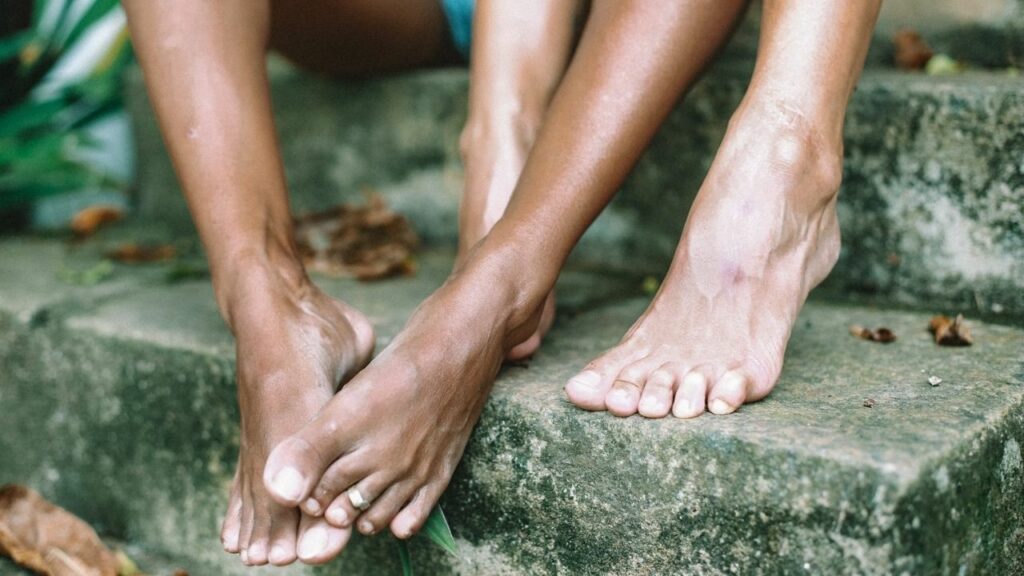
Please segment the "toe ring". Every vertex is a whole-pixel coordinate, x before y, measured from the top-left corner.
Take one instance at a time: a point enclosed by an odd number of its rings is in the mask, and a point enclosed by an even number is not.
[[[371,501],[365,498],[360,491],[355,486],[347,490],[346,494],[353,507],[360,511],[364,511],[371,505]]]

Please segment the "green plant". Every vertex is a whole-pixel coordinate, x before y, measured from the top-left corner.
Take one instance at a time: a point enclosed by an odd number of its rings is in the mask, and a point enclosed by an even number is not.
[[[90,185],[102,185],[120,188],[121,184],[81,160],[79,154],[82,149],[93,144],[83,130],[88,124],[120,107],[119,81],[122,70],[132,57],[126,30],[122,30],[95,67],[82,79],[52,90],[39,90],[49,74],[63,57],[78,47],[89,28],[120,6],[117,0],[94,0],[81,9],[82,3],[71,0],[36,0],[33,5],[31,27],[0,38],[0,70],[9,71],[0,82],[0,210],[26,204],[41,197]],[[56,17],[43,18],[50,13]]]

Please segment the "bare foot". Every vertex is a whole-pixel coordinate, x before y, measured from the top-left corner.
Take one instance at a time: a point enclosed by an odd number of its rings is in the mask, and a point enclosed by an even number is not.
[[[810,290],[826,277],[838,257],[840,238],[835,206],[841,173],[841,142],[830,142],[803,117],[780,104],[737,112],[707,178],[693,206],[673,262],[663,284],[651,304],[618,345],[595,360],[566,384],[567,395],[574,404],[588,410],[606,410],[618,416],[640,415],[657,419],[671,412],[678,417],[695,417],[707,410],[724,415],[767,395],[776,384],[793,323]]]
[[[273,497],[283,506],[299,504],[309,514],[325,509],[326,520],[336,527],[356,526],[363,534],[374,534],[389,526],[398,538],[406,538],[419,530],[449,482],[506,354],[536,330],[543,296],[526,299],[507,289],[503,277],[522,266],[479,258],[474,254],[438,291],[424,301],[395,340],[331,400],[314,421],[276,447],[268,460],[264,480]],[[346,492],[352,487],[371,505],[364,511],[358,510]],[[516,304],[527,299],[533,314],[518,314]]]
[[[296,432],[326,405],[339,385],[367,363],[374,344],[372,328],[363,316],[341,302],[329,298],[311,284],[299,268],[283,275],[281,270],[261,265],[246,267],[244,274],[239,274],[222,309],[236,337],[238,395],[241,414],[241,443],[239,460],[221,535],[225,550],[240,554],[245,565],[288,564],[299,558],[310,564],[329,560],[345,545],[351,531],[328,526],[322,519],[302,516],[297,509],[281,506],[270,498],[261,480],[268,453],[280,440]]]
[[[504,213],[515,188],[534,140],[539,122],[522,118],[483,122],[471,121],[461,136],[460,146],[465,167],[465,188],[460,207],[460,237],[456,268],[462,264],[471,250],[491,229]],[[555,295],[553,290],[545,301],[538,328],[530,337],[509,351],[507,360],[520,360],[532,356],[540,346],[542,339],[554,322],[556,306]]]

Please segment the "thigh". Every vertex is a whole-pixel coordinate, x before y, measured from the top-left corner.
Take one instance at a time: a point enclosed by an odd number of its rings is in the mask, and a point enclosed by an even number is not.
[[[321,73],[344,76],[359,76],[460,63],[461,59],[455,49],[444,11],[440,0],[271,0],[271,48],[302,67]]]

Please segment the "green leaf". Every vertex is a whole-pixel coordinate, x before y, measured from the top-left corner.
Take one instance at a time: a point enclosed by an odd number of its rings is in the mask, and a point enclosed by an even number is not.
[[[396,540],[398,545],[400,564],[401,562],[403,576],[413,576],[413,568],[410,554],[408,544],[405,540]]]
[[[8,135],[17,134],[27,130],[40,127],[52,121],[57,114],[63,110],[67,103],[63,97],[59,97],[40,101],[26,101],[0,115],[0,135]]]
[[[119,0],[96,0],[88,7],[77,22],[73,26],[63,42],[63,49],[70,49],[83,33],[99,20],[108,15],[111,11],[119,6]]]
[[[457,546],[449,526],[439,503],[433,509],[424,526],[424,532],[429,539],[444,550],[454,556],[457,556]]]

